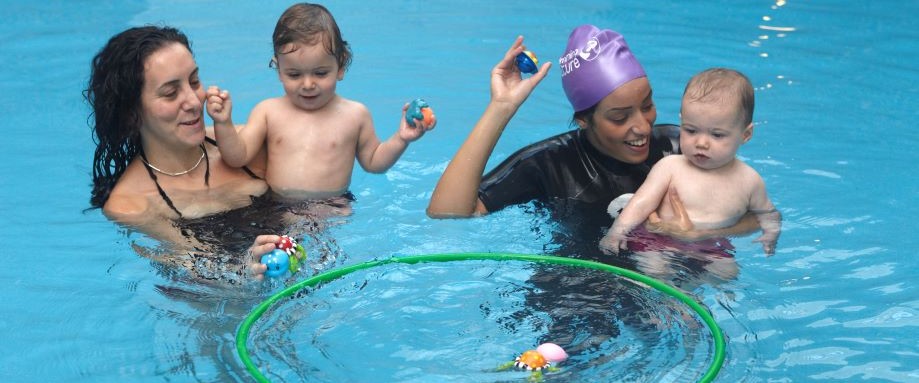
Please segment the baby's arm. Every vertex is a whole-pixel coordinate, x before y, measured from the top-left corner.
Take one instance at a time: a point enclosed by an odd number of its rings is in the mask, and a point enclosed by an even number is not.
[[[238,131],[232,122],[231,117],[232,102],[228,91],[222,90],[215,86],[211,86],[207,91],[207,109],[208,113],[214,121],[214,131],[217,144],[223,160],[228,165],[234,167],[242,167],[249,163],[259,151],[264,141],[266,126],[264,118],[258,119],[254,117],[260,109],[261,104],[252,112],[249,123]],[[252,120],[263,122],[260,125]],[[257,114],[264,117],[264,113]]]
[[[755,214],[758,222],[763,231],[762,235],[753,242],[762,242],[763,249],[767,256],[773,255],[781,229],[781,215],[769,199],[762,179],[758,178],[759,183],[756,187],[751,198],[750,211]]]
[[[654,166],[645,181],[637,191],[615,220],[613,225],[600,242],[600,247],[604,252],[618,254],[619,249],[626,249],[626,236],[638,225],[645,221],[651,213],[656,211],[670,186],[671,172],[669,161],[662,160]]]
[[[385,141],[381,143],[375,132],[374,126],[369,112],[363,106],[360,112],[366,114],[360,118],[361,124],[357,152],[357,158],[362,168],[371,173],[383,173],[393,166],[403,153],[410,142],[417,140],[428,130],[433,129],[436,124],[436,120],[429,125],[424,125],[423,120],[420,127],[416,128],[405,121],[405,114],[408,104],[404,104],[398,132]]]

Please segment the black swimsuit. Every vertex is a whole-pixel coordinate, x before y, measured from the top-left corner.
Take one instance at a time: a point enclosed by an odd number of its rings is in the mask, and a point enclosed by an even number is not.
[[[145,166],[160,195],[166,204],[174,211],[178,214],[179,218],[183,218],[182,214],[175,206],[173,202],[166,193],[164,189],[159,185],[158,180],[153,170],[149,166]],[[208,185],[209,179],[209,159],[206,151],[202,144],[201,148],[204,152],[206,164],[205,185]],[[262,179],[256,175],[247,167],[243,166],[242,168],[252,179]],[[216,146],[217,144],[215,140],[209,137],[205,137],[205,141],[210,144]],[[140,154],[144,161],[148,162],[142,148]]]
[[[180,217],[172,223],[186,238],[193,238],[204,247],[195,251],[175,253],[167,250],[158,257],[164,265],[179,266],[197,280],[221,280],[231,284],[240,283],[245,279],[246,265],[250,260],[243,256],[255,237],[260,234],[282,232],[281,220],[269,210],[274,204],[266,192],[260,196],[250,196],[252,203],[246,206],[197,218],[185,218],[158,182],[157,176],[150,167],[145,166],[162,199]],[[207,153],[203,143],[201,147],[204,151],[207,169],[205,173],[205,185],[208,185],[210,172]],[[253,179],[261,179],[246,167],[241,168]],[[206,136],[205,143],[216,146],[216,141]],[[146,157],[141,149],[140,155],[146,162]]]

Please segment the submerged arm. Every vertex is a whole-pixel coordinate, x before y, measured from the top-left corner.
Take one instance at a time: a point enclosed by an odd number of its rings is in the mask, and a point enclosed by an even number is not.
[[[766,255],[770,256],[774,254],[776,246],[781,229],[781,215],[768,197],[764,183],[760,177],[757,177],[758,183],[751,198],[750,211],[755,215],[758,222],[763,231],[762,235],[758,238],[753,242],[760,242]]]

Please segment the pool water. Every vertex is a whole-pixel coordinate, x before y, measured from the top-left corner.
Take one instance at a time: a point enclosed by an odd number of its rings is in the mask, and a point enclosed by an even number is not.
[[[919,117],[919,34],[911,16],[919,13],[919,3],[887,0],[860,3],[775,1],[643,2],[489,2],[473,0],[461,4],[404,1],[381,4],[351,1],[328,3],[354,53],[354,62],[338,88],[341,95],[363,102],[372,112],[380,136],[393,133],[404,102],[423,96],[437,112],[438,128],[410,146],[398,164],[384,176],[356,171],[350,188],[357,197],[353,214],[335,222],[320,238],[333,257],[312,272],[380,257],[450,252],[550,253],[557,249],[557,226],[529,207],[513,208],[475,220],[430,220],[423,213],[437,179],[488,102],[488,72],[518,34],[542,61],[556,61],[572,28],[586,22],[622,32],[651,78],[660,123],[678,121],[679,95],[690,76],[713,65],[737,68],[749,76],[757,90],[754,138],[739,151],[742,158],[764,175],[771,197],[785,217],[777,254],[766,259],[751,237],[737,238],[737,276],[696,271],[692,265],[676,265],[668,279],[709,307],[728,339],[728,355],[717,381],[770,382],[837,381],[919,382],[919,290],[915,283],[919,181],[915,174],[919,133],[911,126]],[[116,226],[88,206],[93,143],[81,94],[88,77],[90,59],[112,35],[128,27],[154,23],[180,27],[192,41],[203,81],[232,90],[236,119],[242,121],[257,101],[281,94],[275,74],[267,68],[273,24],[289,2],[231,3],[213,1],[31,2],[14,0],[4,3],[6,19],[0,26],[0,109],[4,138],[0,143],[0,239],[7,266],[0,270],[3,303],[0,307],[0,382],[251,381],[233,348],[236,328],[252,307],[285,284],[282,280],[258,286],[194,283],[138,255],[136,248],[156,247],[149,239]],[[571,115],[555,67],[510,124],[492,156],[489,168],[522,146],[566,129]],[[376,284],[368,275],[361,295],[397,292],[396,284]],[[486,336],[494,324],[478,311],[464,317],[479,322]],[[392,380],[437,379],[431,374],[396,376]],[[421,361],[421,355],[408,352],[385,357]],[[472,265],[456,264],[460,276],[478,272]],[[473,293],[459,303],[481,305]],[[348,316],[348,306],[326,314]],[[372,377],[353,375],[356,381],[372,381]],[[402,286],[423,291],[426,285]]]

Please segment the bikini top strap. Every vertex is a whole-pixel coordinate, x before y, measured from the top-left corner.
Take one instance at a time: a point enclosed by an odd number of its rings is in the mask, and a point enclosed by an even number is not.
[[[164,201],[171,209],[177,213],[180,218],[183,217],[182,213],[175,207],[173,202],[162,188],[158,182],[156,175],[150,167],[145,165],[144,167],[153,181],[160,195]],[[139,153],[145,162],[149,162],[146,157],[144,153],[142,147],[139,152]]]
[[[241,169],[248,174],[251,178],[256,179],[262,180],[262,178],[258,176],[246,166],[241,167]],[[215,139],[206,136],[205,139],[206,142],[214,146],[217,146],[217,142]]]

